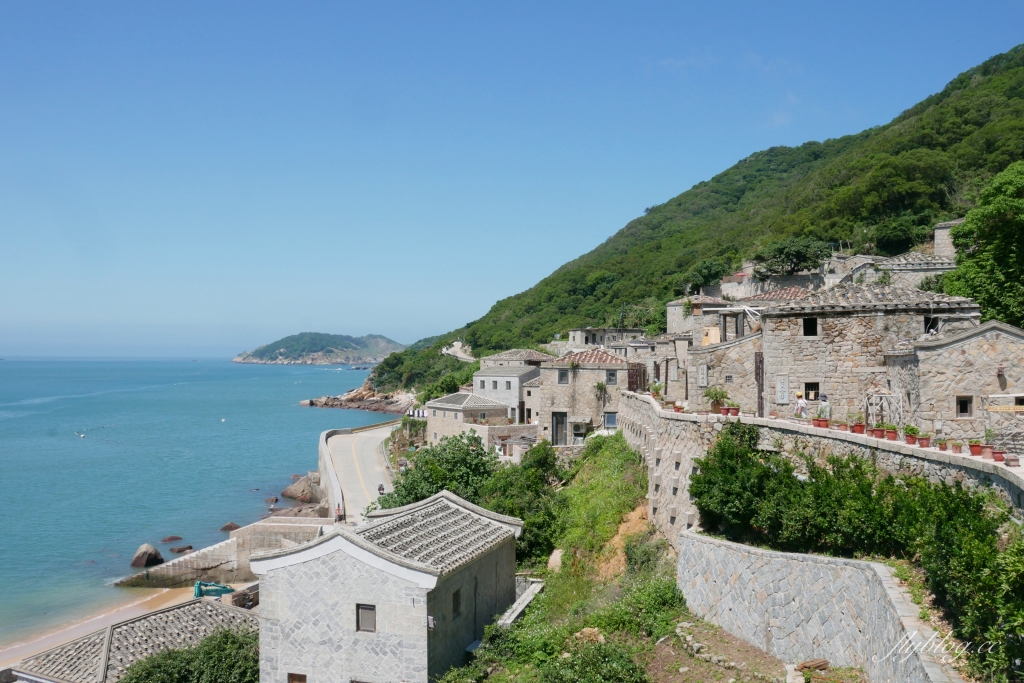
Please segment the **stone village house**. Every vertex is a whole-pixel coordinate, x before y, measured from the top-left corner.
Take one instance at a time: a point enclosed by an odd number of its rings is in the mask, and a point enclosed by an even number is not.
[[[515,543],[522,530],[522,520],[491,513],[444,490],[416,504],[370,513],[368,524],[352,529],[339,526],[319,539],[296,547],[262,553],[251,559],[253,570],[260,578],[260,683],[318,683],[334,681],[427,683],[465,661],[467,650],[483,637],[483,629],[512,604],[516,597]]]

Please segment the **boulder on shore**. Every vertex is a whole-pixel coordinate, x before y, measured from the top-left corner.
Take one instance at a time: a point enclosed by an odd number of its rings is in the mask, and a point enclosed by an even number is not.
[[[170,547],[170,552],[175,553],[182,553],[189,550],[193,549],[192,545],[186,545],[184,546]]]
[[[290,498],[305,503],[309,503],[313,502],[313,486],[312,482],[308,476],[299,479],[284,489],[281,494],[283,497]]]
[[[233,522],[229,522],[221,527],[220,531],[224,532],[228,532],[236,530],[242,528]]]
[[[267,503],[273,504],[278,502],[279,498],[276,496],[272,496],[265,499],[266,504]]]
[[[144,568],[154,566],[164,563],[164,559],[158,550],[150,544],[146,543],[141,545],[133,556],[131,563],[131,567]]]
[[[160,540],[161,543],[167,543],[182,540],[182,537],[177,535],[170,535],[172,536],[167,536]]]

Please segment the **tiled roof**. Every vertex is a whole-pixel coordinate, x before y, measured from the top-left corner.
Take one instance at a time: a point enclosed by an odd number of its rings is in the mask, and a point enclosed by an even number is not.
[[[879,262],[878,265],[880,269],[893,268],[897,269],[904,268],[935,267],[947,267],[951,269],[955,267],[954,259],[950,257],[925,254],[918,252],[906,252],[906,253],[889,258]]]
[[[511,349],[493,355],[484,357],[480,360],[493,361],[540,361],[553,360],[555,357],[532,349]]]
[[[810,290],[800,287],[794,286],[790,286],[766,292],[741,299],[742,302],[784,301],[801,299],[811,294]]]
[[[883,286],[872,284],[843,283],[834,287],[814,293],[802,299],[780,303],[766,310],[764,314],[769,316],[814,311],[897,310],[919,310],[942,311],[957,310],[962,312],[975,313],[979,310],[978,304],[971,299],[894,286]]]
[[[624,364],[628,362],[619,356],[610,353],[601,349],[592,349],[568,354],[554,361],[560,364],[572,363],[585,364],[605,364],[609,363]]]
[[[258,629],[258,619],[253,613],[216,601],[199,599],[128,620],[27,658],[14,669],[36,677],[75,683],[116,683],[124,674],[128,666],[145,657],[168,649],[192,646],[221,628],[237,629],[241,628]]]
[[[443,491],[418,503],[390,510],[371,512],[371,523],[353,532],[363,540],[386,552],[416,563],[428,566],[445,573],[465,564],[516,535],[515,527],[522,528],[522,520],[495,514],[472,505],[447,491]]]
[[[537,387],[542,386],[540,377],[536,377],[526,381],[521,385],[524,387]]]
[[[505,404],[485,397],[470,393],[459,392],[429,401],[424,405],[431,408],[467,409],[486,408],[505,408],[510,407]]]
[[[689,300],[691,304],[703,305],[707,304],[728,305],[730,302],[720,298],[704,295],[693,295],[669,302],[668,306],[677,305],[682,305]]]
[[[960,218],[950,221],[938,223],[933,227],[937,228],[949,228],[961,224],[965,221],[965,218]]]
[[[515,377],[530,373],[537,372],[537,367],[533,366],[493,366],[480,369],[474,373],[474,377],[502,376],[511,377]],[[549,356],[545,360],[554,360],[554,356]]]

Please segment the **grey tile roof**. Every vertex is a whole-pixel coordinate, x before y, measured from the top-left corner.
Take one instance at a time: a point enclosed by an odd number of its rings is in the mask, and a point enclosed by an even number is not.
[[[767,309],[763,315],[777,316],[810,312],[851,312],[861,310],[920,310],[938,312],[978,313],[980,307],[972,299],[952,296],[903,287],[866,284],[843,283],[832,288],[822,290],[802,299],[779,303]]]
[[[949,257],[925,254],[918,252],[907,252],[878,262],[878,267],[882,269],[896,269],[937,268],[955,268],[955,262],[953,258]]]
[[[739,302],[785,301],[805,298],[812,293],[810,290],[795,286],[790,286],[742,298]]]
[[[522,527],[522,520],[495,514],[473,505],[444,490],[418,503],[390,510],[381,510],[371,513],[371,523],[353,531],[356,536],[382,550],[415,563],[429,566],[444,574],[473,560],[516,535]]]
[[[963,223],[965,220],[965,218],[960,218],[949,221],[938,223],[933,228],[950,228]]]
[[[693,295],[669,302],[666,306],[679,306],[685,304],[688,300],[691,304],[704,305],[728,305],[729,302],[721,298],[704,295]]]
[[[628,362],[621,357],[600,349],[592,349],[579,352],[571,353],[560,358],[555,362],[561,364],[575,363],[582,364],[625,364]]]
[[[554,356],[530,349],[511,349],[496,354],[484,357],[480,360],[493,361],[540,361],[553,360]]]
[[[514,377],[539,371],[536,366],[490,366],[482,369],[474,373],[474,378],[479,377],[499,376]],[[554,360],[554,356],[550,356],[545,360]]]
[[[537,377],[526,381],[521,385],[524,387],[530,387],[530,388],[542,386],[541,377]]]
[[[25,659],[14,669],[36,677],[70,683],[117,683],[130,665],[145,657],[168,649],[192,646],[221,628],[237,629],[241,628],[258,629],[258,619],[253,613],[215,601],[199,599],[188,602],[118,623],[74,641],[56,647]]]
[[[459,392],[429,401],[424,405],[429,408],[456,409],[503,408],[508,408],[509,406],[503,403],[471,393]]]

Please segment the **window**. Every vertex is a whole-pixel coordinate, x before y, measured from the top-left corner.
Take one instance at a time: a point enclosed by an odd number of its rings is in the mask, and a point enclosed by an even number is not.
[[[728,374],[724,376],[724,383],[727,384],[733,384],[734,382],[734,376],[730,374]]]
[[[610,429],[615,429],[617,426],[617,413],[613,412],[605,412],[604,415],[604,424],[605,428]]]
[[[432,416],[435,417],[437,416],[437,413],[436,409],[432,411]]]
[[[606,370],[606,385],[617,385],[617,370]]]
[[[458,617],[461,613],[461,589],[456,589],[452,594],[452,611],[453,617]]]
[[[958,396],[956,399],[956,418],[968,418],[973,417],[973,396]]]
[[[433,434],[433,440],[436,442],[438,439],[437,433],[435,431]]]
[[[494,380],[493,382],[492,380],[492,388],[493,390],[497,390],[498,388],[498,381]]]
[[[486,381],[484,380],[480,380],[480,389],[485,389],[486,387]]]
[[[526,408],[526,421],[529,423],[532,417],[532,409],[530,408]]]
[[[819,383],[815,382],[804,383],[804,398],[809,401],[813,401],[818,400],[819,394]]]
[[[569,373],[567,369],[558,369],[558,384],[568,384]]]
[[[818,336],[818,319],[809,317],[807,318],[803,318],[803,336]]]
[[[510,390],[512,389],[512,385],[511,381],[506,381],[505,384],[505,388],[506,390]]]
[[[479,419],[486,419],[486,417],[487,417],[485,412],[481,412],[480,414],[479,412]]]
[[[532,392],[531,390],[527,390],[526,394],[528,397],[532,396]]]
[[[1024,406],[1024,397],[1015,397],[1015,401],[1014,405],[1017,406]]]
[[[442,411],[442,417],[445,418],[447,417],[447,413],[446,411]]]
[[[929,316],[924,316],[924,332],[927,333],[933,332],[938,332],[940,318]]]
[[[356,604],[356,631],[375,632],[376,628],[376,614],[374,605]]]
[[[307,679],[306,674],[287,673],[287,679],[288,683],[306,683]]]

